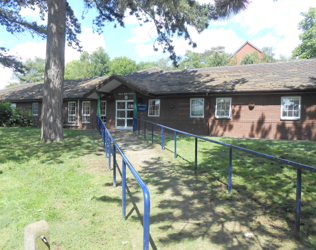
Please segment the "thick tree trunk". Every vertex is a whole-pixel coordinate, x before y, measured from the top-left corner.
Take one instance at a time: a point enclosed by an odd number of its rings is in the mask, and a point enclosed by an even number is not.
[[[48,10],[47,42],[46,55],[46,63],[45,72],[44,89],[42,106],[41,127],[41,140],[45,142],[63,141],[63,118],[62,113],[64,78],[64,64],[65,42],[66,8],[66,0],[47,0]]]

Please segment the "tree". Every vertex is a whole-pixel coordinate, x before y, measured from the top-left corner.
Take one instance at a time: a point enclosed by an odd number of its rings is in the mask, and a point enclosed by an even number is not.
[[[158,67],[158,62],[145,62],[141,61],[141,62],[137,64],[137,68],[138,72],[140,70],[142,70],[154,67]]]
[[[110,60],[109,56],[102,47],[100,47],[93,51],[91,55],[85,51],[80,55],[80,60],[74,60],[66,64],[65,71],[65,79],[73,79],[97,77],[104,76],[109,73],[110,65]]]
[[[280,53],[278,61],[287,61],[291,60],[291,56],[288,56],[281,54]]]
[[[126,75],[137,71],[138,69],[135,61],[128,58],[124,56],[125,57],[117,57],[113,59],[110,63],[110,75],[114,74],[119,75]]]
[[[185,53],[184,57],[180,64],[180,68],[183,69],[190,69],[199,68],[203,67],[203,65],[201,61],[201,54],[199,53],[188,50]]]
[[[292,59],[307,59],[311,58],[316,57],[316,7],[310,7],[308,12],[306,13],[302,12],[301,14],[304,18],[303,20],[299,22],[298,29],[301,29],[303,32],[299,37],[302,42],[302,43],[293,50],[292,55]]]
[[[263,47],[262,50],[262,54],[263,58],[262,62],[265,63],[272,62],[276,62],[277,60],[275,58],[275,53],[273,52],[274,48],[272,47]]]
[[[205,62],[206,67],[211,67],[224,66],[229,64],[229,54],[225,53],[226,52],[220,53],[219,51],[215,51],[213,55],[205,59],[206,64]]]
[[[63,97],[64,63],[65,39],[67,39],[68,45],[81,49],[76,35],[81,32],[81,27],[71,7],[66,0],[4,0],[0,2],[0,24],[4,26],[9,33],[16,34],[27,32],[47,39],[46,60],[42,112],[41,141],[58,141],[63,139],[63,131],[61,110]],[[207,28],[211,20],[216,20],[225,18],[246,8],[250,0],[216,0],[214,4],[200,4],[192,0],[163,1],[159,0],[153,0],[145,1],[137,0],[133,1],[127,0],[106,1],[102,0],[83,0],[86,8],[84,14],[90,9],[96,9],[98,14],[93,21],[94,26],[97,32],[102,32],[104,27],[105,23],[110,22],[124,26],[124,15],[126,11],[137,17],[140,23],[152,22],[156,29],[157,35],[154,45],[156,51],[160,46],[164,52],[168,52],[173,63],[177,65],[179,59],[174,52],[173,37],[176,35],[185,39],[194,47],[196,46],[189,33],[188,28],[190,26],[195,28],[200,32]],[[48,22],[47,27],[39,25],[35,22],[29,22],[22,17],[20,13],[22,8],[28,8],[33,9],[36,7],[40,9],[40,18],[44,21],[45,13],[48,13]],[[15,58],[7,55],[5,49],[1,47],[0,54],[0,63],[6,67],[10,67],[16,70],[22,70],[18,60]]]
[[[32,60],[33,59],[27,59],[24,64],[23,62],[24,70],[23,74],[16,71],[13,75],[13,79],[17,79],[19,80],[19,84],[27,83],[42,82],[44,81],[45,67],[45,59],[39,58],[40,57],[36,57]]]
[[[259,55],[257,51],[255,51],[251,53],[247,53],[242,59],[240,64],[242,65],[249,64],[257,64],[261,62],[260,59]]]

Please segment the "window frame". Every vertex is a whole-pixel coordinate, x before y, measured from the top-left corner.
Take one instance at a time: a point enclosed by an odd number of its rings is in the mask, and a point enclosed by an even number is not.
[[[69,101],[68,104],[68,123],[75,123],[76,121],[76,102],[74,101]],[[74,103],[75,110],[74,114],[69,114],[69,109],[70,111],[69,106],[70,103]],[[74,121],[70,121],[69,118],[70,117],[75,117]]]
[[[33,102],[32,105],[32,115],[34,116],[38,116],[39,112],[39,107],[38,102]],[[37,106],[37,114],[34,113],[34,107],[35,103]]]
[[[231,119],[232,113],[232,97],[220,97],[216,98],[215,114],[215,118],[218,119]],[[217,109],[218,103],[217,103],[219,99],[228,99],[230,100],[229,111],[229,116],[218,116],[217,113]]]
[[[16,108],[16,103],[11,103],[11,107]]]
[[[161,104],[161,100],[159,99],[149,99],[148,102],[148,117],[160,117],[160,112]],[[159,101],[159,104],[158,115],[151,115],[149,114],[151,105],[150,106],[150,101]]]
[[[205,102],[204,98],[190,98],[190,118],[204,118]],[[192,101],[195,100],[203,100],[203,114],[202,116],[198,116],[192,115]]]
[[[102,102],[101,100],[100,107],[100,115],[102,116],[106,116],[107,102],[108,101],[103,100]],[[105,113],[103,114],[102,114],[102,103],[105,103],[105,111],[104,109]]]
[[[282,120],[300,120],[301,118],[301,96],[281,96],[281,101],[280,118]],[[283,99],[286,98],[298,98],[299,100],[299,106],[298,115],[299,113],[298,117],[283,117]]]
[[[82,101],[82,123],[83,123],[87,124],[91,122],[91,118],[88,122],[86,121],[84,121],[84,116],[89,116],[90,119],[91,117],[91,102],[89,101]],[[89,115],[84,115],[83,113],[84,109],[84,105],[85,103],[89,103]]]

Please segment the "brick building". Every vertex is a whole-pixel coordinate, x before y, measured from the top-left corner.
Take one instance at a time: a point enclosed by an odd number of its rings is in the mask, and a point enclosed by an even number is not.
[[[232,65],[240,65],[242,59],[246,54],[250,54],[254,52],[257,52],[259,57],[262,62],[263,58],[261,50],[257,48],[257,47],[250,43],[251,42],[246,41],[243,45],[234,52],[230,59],[229,63]]]
[[[300,140],[316,140],[316,59],[249,65],[215,67],[176,71],[164,71],[158,68],[152,68],[124,76],[113,75],[109,77],[82,80],[65,81],[64,98],[64,126],[85,129],[96,129],[98,101],[100,104],[100,113],[108,128],[127,129],[132,129],[133,115],[187,132],[203,135],[253,138],[287,139]],[[0,100],[6,100],[16,104],[17,108],[32,110],[35,118],[40,122],[40,114],[43,83],[35,83],[13,87],[8,89],[0,90]]]

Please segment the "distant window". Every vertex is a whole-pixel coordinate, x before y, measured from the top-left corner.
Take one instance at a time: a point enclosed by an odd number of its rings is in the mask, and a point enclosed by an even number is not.
[[[301,97],[299,96],[289,96],[287,97],[281,97],[281,119],[289,120],[293,120],[300,119],[301,103]]]
[[[231,104],[232,98],[216,98],[216,104],[215,117],[218,118],[231,118]]]
[[[38,116],[38,103],[32,103],[32,112],[33,116]]]
[[[106,103],[107,105],[106,101],[101,101],[101,118],[103,122],[106,122],[106,105],[107,107]]]
[[[68,102],[68,122],[71,123],[75,123],[76,106],[76,102]]]
[[[90,123],[90,101],[83,101],[82,104],[82,122],[85,123]]]
[[[191,98],[190,101],[190,117],[204,117],[204,98]]]
[[[11,107],[16,108],[16,103],[11,103]]]
[[[160,100],[158,99],[149,99],[148,116],[156,117],[160,116]]]

